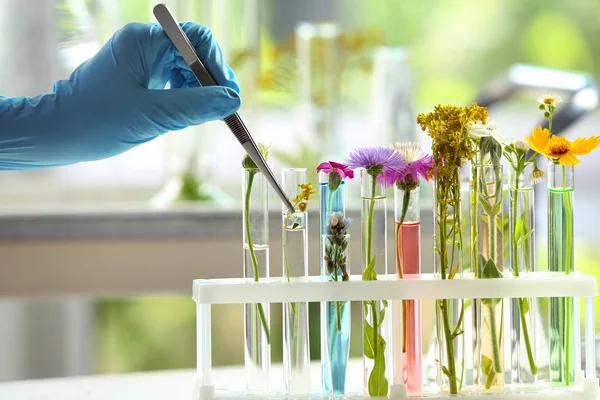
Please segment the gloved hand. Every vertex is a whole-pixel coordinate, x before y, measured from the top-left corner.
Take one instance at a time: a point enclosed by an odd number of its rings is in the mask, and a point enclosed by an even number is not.
[[[131,23],[119,30],[95,56],[78,67],[69,78],[55,83],[53,92],[30,98],[26,97],[12,98],[0,97],[0,169],[25,169],[63,165],[106,158],[122,153],[142,143],[149,141],[166,132],[223,118],[234,113],[240,107],[239,87],[235,74],[225,62],[220,48],[208,28],[192,23],[183,23],[182,27],[205,65],[220,86],[200,87],[191,71],[172,43],[158,24]],[[168,81],[172,89],[163,90]]]

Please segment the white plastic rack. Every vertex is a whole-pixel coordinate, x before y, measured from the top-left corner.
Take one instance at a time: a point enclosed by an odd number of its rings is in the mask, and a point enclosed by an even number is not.
[[[576,272],[571,274],[538,272],[523,274],[518,278],[507,275],[502,279],[474,279],[466,273],[461,279],[445,280],[436,279],[430,274],[423,274],[417,279],[398,279],[395,275],[379,276],[377,281],[362,281],[360,276],[351,276],[349,282],[324,282],[321,277],[310,277],[286,282],[281,278],[268,278],[255,283],[250,279],[227,279],[193,280],[193,298],[197,305],[197,391],[196,396],[198,400],[227,399],[231,400],[268,398],[273,399],[330,399],[329,395],[314,394],[303,396],[274,393],[259,395],[232,392],[224,388],[215,389],[212,382],[211,349],[211,304],[224,304],[342,301],[381,300],[411,300],[446,299],[572,297],[585,299],[585,371],[577,371],[576,385],[565,388],[546,388],[528,391],[511,391],[508,386],[504,393],[465,392],[464,394],[451,396],[441,393],[415,396],[435,400],[463,398],[471,399],[502,400],[506,399],[517,400],[555,399],[576,400],[593,400],[600,399],[596,375],[595,352],[594,299],[598,292],[596,278],[588,275]],[[400,400],[411,399],[413,395],[409,395],[403,385],[391,385],[390,398]],[[368,399],[367,395],[351,393],[345,396],[335,396],[336,399]]]

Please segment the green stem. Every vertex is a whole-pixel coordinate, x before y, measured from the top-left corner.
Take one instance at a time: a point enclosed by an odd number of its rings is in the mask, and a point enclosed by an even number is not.
[[[493,356],[494,370],[499,373],[502,372],[501,360],[500,359],[499,343],[500,339],[498,336],[496,325],[495,306],[492,302],[488,307],[490,323],[490,330],[492,338],[492,348]]]
[[[513,189],[512,208],[512,217],[513,235],[512,239],[513,257],[513,275],[517,278],[519,275],[519,269],[518,262],[519,264],[518,249],[518,244],[516,234],[516,230],[518,214],[518,201],[519,179],[519,174],[520,173],[516,172],[515,184],[515,188]]]
[[[396,224],[395,230],[396,244],[396,261],[398,268],[398,275],[400,279],[403,279],[403,270],[401,262],[400,245],[400,239],[401,241],[400,234],[401,224]]]
[[[400,233],[401,225],[403,224],[407,214],[409,206],[411,190],[408,189],[404,191],[402,207],[400,220],[396,227],[396,250],[398,270],[399,278],[402,279],[403,277],[403,268],[400,251],[401,242]],[[403,300],[402,303],[403,338],[402,351],[404,353],[406,352],[407,342],[408,338],[407,337],[408,330],[407,329],[407,307],[408,305],[407,300]]]
[[[410,194],[411,190],[404,190],[403,201],[400,219],[396,225],[395,234],[396,232],[396,259],[398,271],[399,278],[402,279],[403,277],[403,269],[400,251],[401,241],[400,233],[401,225],[403,224],[406,217],[410,200]]]
[[[455,365],[454,354],[453,339],[451,329],[450,327],[448,311],[447,311],[449,300],[443,298],[442,303],[442,320],[445,340],[445,344],[447,356],[449,385],[450,387],[450,394],[458,394]]]
[[[516,176],[515,181],[515,187],[512,191],[512,219],[513,233],[512,240],[513,256],[513,274],[515,277],[519,277],[519,268],[518,239],[516,236],[516,229],[518,217],[518,205],[519,183],[519,178],[523,171],[520,168],[515,171]],[[537,375],[537,369],[531,345],[528,329],[524,301],[526,299],[520,298],[518,300],[521,324],[530,368],[532,375]]]
[[[496,372],[492,369],[486,378],[485,387],[486,389],[490,389],[492,385]]]
[[[566,250],[565,271],[568,276],[572,271],[572,267],[571,263],[572,257],[573,236],[572,227],[572,206],[570,202],[570,192],[566,191],[567,187],[566,176],[566,166],[562,165],[562,180],[564,193],[566,221]],[[571,298],[566,298],[566,318],[565,327],[566,331],[565,336],[565,372],[565,382],[568,387],[570,384],[570,376],[571,362],[570,358],[571,346],[571,315]]]
[[[532,375],[537,375],[537,368],[533,354],[528,331],[527,323],[524,311],[524,299],[518,299],[520,312],[520,316],[526,348],[527,353],[531,371]]]
[[[375,209],[375,202],[377,186],[376,176],[371,175],[372,182],[371,189],[371,194],[369,208],[369,213],[367,221],[367,240],[366,263],[365,268],[369,268],[373,258],[372,251],[373,221]],[[379,342],[379,330],[378,325],[379,325],[377,309],[377,301],[366,302],[368,305],[370,302],[371,309],[373,332],[373,359],[375,363],[378,358]],[[375,364],[373,370],[370,374],[375,373]],[[370,393],[370,395],[378,395],[378,393]]]
[[[333,280],[337,282],[340,272],[340,268],[338,264],[340,258],[342,254],[342,251],[340,247],[331,243],[331,251],[332,255],[331,256],[334,263],[334,267]],[[341,310],[342,302],[338,301],[339,302],[335,302],[337,317],[336,315],[337,328],[338,332],[342,335],[341,318]]]
[[[410,197],[412,190],[408,189],[404,191],[404,192],[402,208],[400,222],[399,220],[400,225],[403,224],[407,214],[409,206],[410,201]]]
[[[565,382],[566,386],[570,386],[570,363],[571,341],[571,313],[572,301],[571,303],[572,298],[567,296],[565,305],[566,319],[566,324],[565,347]]]
[[[337,329],[340,334],[342,334],[341,319],[341,312],[342,302],[338,302],[340,301],[336,302],[337,314]]]
[[[328,190],[328,197],[326,214],[332,213],[331,212],[332,205],[333,195],[335,191]]]
[[[497,240],[496,236],[497,232],[497,215],[492,215],[488,214],[489,225],[488,223],[489,230],[488,234],[489,238],[489,259],[494,261],[496,265],[498,261],[497,256]]]
[[[291,283],[291,276],[287,254],[287,248],[286,243],[285,232],[284,234],[282,248],[284,263],[286,271],[287,281]],[[295,303],[288,303],[290,304],[290,308],[292,313],[295,313]],[[285,230],[286,228],[284,225],[283,229]]]
[[[447,360],[448,366],[448,376],[450,391],[451,394],[457,394],[458,392],[456,378],[456,373],[453,344],[454,338],[450,326],[448,308],[449,300],[445,299],[438,300],[442,315],[442,326],[444,334]],[[447,222],[445,205],[438,199],[438,214],[440,218],[439,228],[440,234],[439,244],[440,248],[439,254],[440,260],[440,271],[442,279],[446,279],[447,260],[447,243],[446,234]]]
[[[478,225],[477,216],[478,190],[478,171],[476,166],[472,166],[472,179],[471,186],[472,184],[471,205],[471,216],[471,260],[473,273],[475,278],[479,278],[479,273],[477,251],[477,241],[478,231],[477,227]]]
[[[254,281],[258,283],[259,277],[259,271],[258,264],[252,240],[250,224],[250,203],[252,186],[256,172],[252,171],[248,171],[248,182],[245,197],[245,221],[244,221],[246,233],[246,238],[253,268],[253,273]],[[270,344],[270,332],[263,307],[262,303],[257,303],[256,305],[264,332],[266,337],[267,344]]]
[[[372,181],[371,196],[369,208],[369,212],[367,224],[368,235],[367,242],[367,255],[366,259],[367,265],[364,267],[368,267],[371,262],[372,258],[372,244],[373,224],[373,220],[375,208],[376,184],[376,177],[372,175]]]

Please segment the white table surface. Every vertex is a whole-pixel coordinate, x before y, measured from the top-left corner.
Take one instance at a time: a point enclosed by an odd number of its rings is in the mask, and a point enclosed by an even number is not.
[[[138,400],[194,400],[195,378],[195,370],[173,370],[169,371],[148,372],[117,375],[105,375],[37,380],[26,380],[10,382],[0,382],[0,400]],[[213,382],[216,389],[224,388],[243,391],[245,386],[243,368],[237,367],[213,368]],[[347,380],[351,387],[361,388],[362,380],[360,373],[361,359],[350,360],[353,365],[349,370],[350,375]],[[282,370],[281,365],[274,365],[272,369],[272,384],[276,390],[281,387],[282,377]],[[320,363],[315,361],[312,365],[312,385],[317,393],[320,385]]]
[[[170,371],[147,372],[117,375],[92,376],[36,380],[26,380],[10,382],[0,382],[0,400],[191,400],[195,400],[195,370],[174,370]],[[225,388],[238,393],[243,392],[245,384],[243,369],[240,365],[236,367],[218,368],[213,369],[213,381],[216,388],[218,400],[228,400],[233,393],[218,393],[218,389]],[[352,398],[361,398],[362,386],[361,359],[351,359],[347,379],[347,393],[353,394]],[[551,398],[557,400],[589,399],[589,397],[583,397],[577,392],[567,395],[563,392],[543,393],[543,392],[526,399],[537,400]],[[314,393],[318,393],[320,385],[320,362],[312,363],[311,378]],[[281,388],[282,378],[282,365],[274,365],[272,371],[272,385],[274,390]],[[235,400],[263,400],[263,396],[234,396]],[[450,400],[450,396],[437,397],[437,399]],[[600,394],[591,396],[600,400]],[[523,399],[518,396],[509,399]],[[273,395],[273,399],[279,398]]]

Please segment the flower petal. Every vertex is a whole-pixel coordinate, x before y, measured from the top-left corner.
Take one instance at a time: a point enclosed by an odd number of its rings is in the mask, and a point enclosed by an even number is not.
[[[532,130],[532,135],[525,138],[527,142],[531,145],[532,150],[540,154],[550,157],[548,150],[548,143],[550,139],[550,134],[547,128],[542,129],[540,125],[539,127]]]
[[[332,168],[332,165],[329,163],[331,162],[322,162],[317,168],[317,172],[319,172],[323,171],[326,173],[330,173]]]
[[[470,136],[475,137],[485,137],[489,136],[489,134],[488,130],[484,124],[480,123],[476,123],[467,126],[467,131]]]
[[[507,136],[504,135],[501,131],[497,130],[495,130],[492,135],[495,140],[499,142],[502,146],[505,146],[509,145],[512,141],[512,139]]]
[[[343,169],[347,168],[347,166],[343,164],[332,161],[329,161],[329,164],[334,168]]]
[[[580,161],[579,159],[575,158],[573,154],[570,152],[564,154],[559,157],[559,162],[561,165],[568,166],[573,166],[577,165]]]
[[[600,136],[594,136],[587,138],[578,138],[571,143],[571,153],[574,155],[582,155],[590,153],[593,150],[600,144]]]

